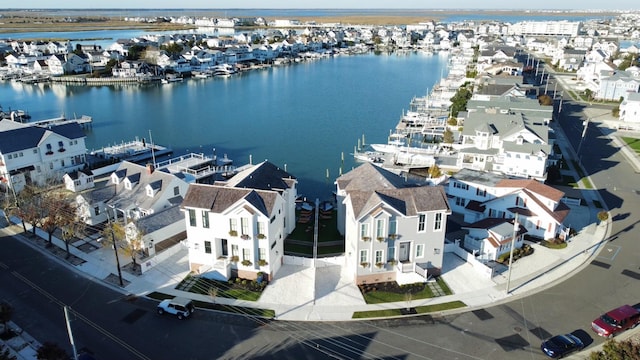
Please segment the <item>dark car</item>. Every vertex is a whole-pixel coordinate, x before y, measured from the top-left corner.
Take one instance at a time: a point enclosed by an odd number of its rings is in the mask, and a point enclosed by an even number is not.
[[[570,353],[575,351],[582,350],[584,346],[583,342],[575,336],[571,334],[567,334],[563,335],[557,335],[550,338],[542,342],[541,347],[542,351],[548,356],[552,358],[560,358]]]

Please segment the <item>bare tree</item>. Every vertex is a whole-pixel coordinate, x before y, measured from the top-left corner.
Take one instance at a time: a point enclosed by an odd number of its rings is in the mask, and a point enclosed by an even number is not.
[[[70,254],[69,247],[69,243],[75,238],[83,238],[85,235],[86,227],[86,223],[75,214],[74,216],[74,220],[66,224],[61,225],[62,235],[62,239],[65,243],[66,250],[69,257]]]
[[[134,227],[134,223],[130,223],[131,226],[129,230],[125,230],[126,236],[126,240],[124,245],[122,249],[127,256],[131,257],[133,264],[133,270],[137,270],[136,269],[138,265],[136,260],[136,256],[143,247],[143,241],[144,233],[135,226]]]
[[[37,349],[37,353],[36,355],[38,360],[65,360],[69,359],[69,356],[65,350],[55,343],[49,342],[45,342]]]
[[[76,206],[64,194],[57,192],[50,192],[42,198],[42,204],[45,216],[42,222],[42,229],[47,232],[49,245],[52,245],[52,236],[55,231],[76,221]],[[68,255],[69,255],[69,251],[68,242],[65,241]]]
[[[26,232],[26,223],[30,223],[32,226],[32,232],[35,237],[36,229],[40,224],[43,218],[44,213],[42,204],[43,192],[35,186],[26,186],[18,195],[18,206],[16,214],[21,219],[24,231]]]

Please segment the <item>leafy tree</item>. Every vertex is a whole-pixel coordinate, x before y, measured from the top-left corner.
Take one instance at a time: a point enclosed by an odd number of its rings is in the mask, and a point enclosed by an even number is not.
[[[603,346],[602,350],[593,352],[590,355],[589,360],[640,360],[640,343],[631,339],[630,339],[619,342],[612,340],[607,341]]]
[[[68,360],[69,356],[66,351],[56,344],[51,342],[46,342],[39,347],[36,355],[38,360]]]
[[[451,126],[456,126],[458,123],[457,119],[452,117],[447,120],[447,124]]]
[[[183,47],[180,45],[174,42],[169,44],[160,46],[160,49],[163,50],[172,55],[179,54],[183,51]]]
[[[450,108],[451,112],[451,117],[457,117],[459,112],[466,110],[466,105],[468,101],[472,96],[472,89],[467,88],[467,84],[463,84],[458,90],[454,96],[450,99],[452,103]]]
[[[42,225],[43,230],[47,232],[48,236],[48,241],[51,246],[52,242],[52,236],[55,231],[76,221],[76,208],[74,204],[61,193],[50,192],[43,197],[43,207],[45,212],[45,216]],[[66,244],[68,256],[69,254],[68,243],[65,242]]]
[[[432,178],[437,178],[441,176],[442,175],[442,171],[441,170],[438,166],[434,164],[433,166],[429,167],[428,172],[429,177]]]
[[[590,89],[585,89],[584,94],[587,100],[589,101],[593,99],[593,91]]]
[[[1,302],[0,303],[0,321],[3,325],[3,333],[6,334],[10,331],[9,330],[7,324],[11,319],[13,315],[13,307],[8,303],[4,301],[3,301]]]
[[[141,54],[145,51],[145,47],[141,45],[134,45],[129,48],[129,49],[127,57],[127,60],[139,60],[141,56]]]
[[[443,135],[443,142],[449,144],[453,143],[454,142],[454,138],[453,133],[450,129],[446,129]]]
[[[612,109],[612,116],[617,117],[621,116],[620,115],[620,107],[618,106]]]
[[[553,100],[550,95],[544,94],[538,97],[539,104],[545,106],[549,106],[553,105]]]
[[[61,224],[60,227],[62,231],[62,239],[65,243],[66,250],[67,252],[67,256],[70,256],[69,244],[74,238],[79,237],[84,237],[86,226],[85,222],[77,216],[74,209],[73,221],[66,223]]]

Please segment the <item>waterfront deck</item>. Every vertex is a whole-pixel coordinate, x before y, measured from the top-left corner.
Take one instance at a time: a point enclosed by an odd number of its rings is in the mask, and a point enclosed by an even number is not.
[[[136,137],[135,141],[125,142],[111,146],[104,147],[98,150],[93,151],[89,154],[99,158],[106,159],[124,160],[136,163],[144,162],[156,157],[173,154],[173,150],[169,148],[153,144],[146,143],[144,139],[140,140]]]
[[[224,176],[238,172],[237,171],[236,167],[232,165],[230,161],[226,156],[222,159],[222,163],[219,164],[217,157],[210,157],[203,154],[191,153],[189,154],[173,158],[155,164],[157,169],[165,169],[171,173],[183,173],[192,175],[197,181],[204,179],[217,174]]]

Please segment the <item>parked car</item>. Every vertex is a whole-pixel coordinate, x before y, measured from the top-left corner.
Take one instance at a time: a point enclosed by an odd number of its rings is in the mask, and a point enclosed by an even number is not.
[[[605,337],[610,338],[630,328],[632,328],[640,324],[640,309],[629,305],[623,305],[604,314],[599,317],[592,322],[592,329],[599,335]]]
[[[548,357],[553,358],[561,358],[572,352],[582,350],[585,346],[583,342],[577,337],[571,334],[566,334],[562,335],[557,335],[550,338],[542,342],[541,349]]]
[[[195,308],[191,299],[180,297],[176,297],[172,299],[166,299],[160,302],[157,307],[157,313],[161,315],[167,313],[174,315],[181,320],[186,318],[190,316],[195,312]]]

